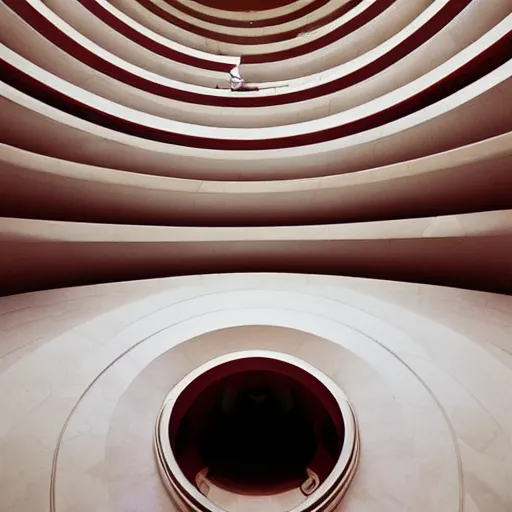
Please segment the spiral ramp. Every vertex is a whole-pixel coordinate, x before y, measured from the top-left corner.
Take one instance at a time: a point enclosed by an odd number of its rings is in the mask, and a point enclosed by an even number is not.
[[[270,351],[296,357],[323,373],[345,392],[357,420],[359,446],[352,479],[334,510],[352,512],[508,512],[512,511],[512,0],[251,0],[0,0],[1,99],[0,116],[0,512],[172,512],[181,510],[163,483],[153,448],[155,423],[165,397],[179,381],[205,363],[241,351]],[[244,504],[244,512],[285,512],[277,503],[255,496]],[[230,91],[229,71],[234,65],[258,91]]]

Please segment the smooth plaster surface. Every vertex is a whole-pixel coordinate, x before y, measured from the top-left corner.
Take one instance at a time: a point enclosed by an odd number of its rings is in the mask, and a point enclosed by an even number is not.
[[[359,420],[362,451],[357,475],[337,512],[509,512],[512,508],[512,400],[512,241],[510,0],[365,1],[310,32],[306,24],[336,10],[340,2],[300,0],[268,10],[249,12],[216,9],[193,0],[165,0],[168,12],[181,13],[196,28],[189,32],[128,1],[6,0],[0,5],[0,39],[4,73],[0,103],[0,296],[0,324],[0,512],[177,512],[159,478],[151,445],[156,415],[166,393],[188,372],[216,356],[243,349],[269,349],[295,355],[327,374],[348,394]],[[227,91],[227,70],[241,60],[244,77],[270,88],[244,94]],[[268,510],[268,504],[254,499],[254,511]],[[217,55],[223,44],[238,52]],[[259,31],[270,40],[250,40]],[[155,128],[168,138],[155,141]],[[292,40],[285,33],[305,29]],[[197,37],[207,27],[208,39]]]
[[[510,331],[512,324],[510,297],[426,286],[344,278],[267,274],[203,276],[69,289],[3,298],[0,302],[3,321],[0,384],[11,393],[2,395],[2,461],[1,472],[2,510],[103,511],[175,510],[160,482],[150,447],[154,419],[164,395],[187,372],[215,356],[235,350],[260,348],[293,354],[322,370],[343,388],[357,411],[363,443],[360,469],[339,511],[363,512],[409,510],[431,512],[486,511],[507,512],[511,504],[510,432],[512,428],[510,401],[503,389],[511,385]]]

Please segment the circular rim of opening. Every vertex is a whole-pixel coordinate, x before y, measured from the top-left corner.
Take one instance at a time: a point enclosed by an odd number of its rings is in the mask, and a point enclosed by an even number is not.
[[[166,489],[179,507],[185,512],[193,511],[208,512],[227,512],[208,499],[190,482],[181,469],[174,455],[169,434],[169,427],[174,407],[180,395],[197,379],[209,371],[221,365],[241,359],[266,358],[294,366],[306,372],[321,383],[334,398],[339,408],[345,428],[343,445],[340,455],[328,477],[299,505],[285,512],[316,512],[320,510],[327,512],[331,510],[339,503],[354,475],[359,456],[359,439],[356,416],[346,395],[333,380],[310,364],[294,356],[280,352],[265,350],[248,350],[226,354],[215,358],[197,367],[178,382],[166,397],[158,415],[155,428],[154,445],[159,470]]]

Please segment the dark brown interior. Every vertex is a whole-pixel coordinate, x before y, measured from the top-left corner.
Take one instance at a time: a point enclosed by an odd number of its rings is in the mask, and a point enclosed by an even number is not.
[[[171,444],[178,464],[189,481],[194,484],[198,472],[208,467],[208,479],[216,485],[228,491],[244,494],[273,494],[299,487],[307,478],[307,468],[313,470],[322,481],[330,474],[340,454],[343,443],[343,426],[338,407],[329,400],[324,403],[308,383],[313,377],[306,379],[304,371],[285,372],[267,366],[264,359],[255,359],[245,370],[237,371],[234,363],[224,367],[223,376],[216,372],[209,372],[202,377],[200,386],[190,385],[179,397],[170,424]],[[291,365],[280,363],[285,367]]]

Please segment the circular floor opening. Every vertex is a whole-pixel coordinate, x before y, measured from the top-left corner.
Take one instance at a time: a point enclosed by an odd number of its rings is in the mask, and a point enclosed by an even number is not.
[[[294,510],[325,487],[337,466],[346,447],[346,420],[340,406],[340,391],[327,378],[291,357],[273,353],[265,355],[243,353],[233,354],[209,363],[184,379],[169,395],[157,432],[162,458],[171,459],[164,474],[172,483],[174,496],[189,504],[183,510],[204,510],[205,503],[211,505],[207,510],[239,511],[244,509],[244,500],[262,500],[269,511]],[[353,428],[350,428],[350,443],[353,439]]]

